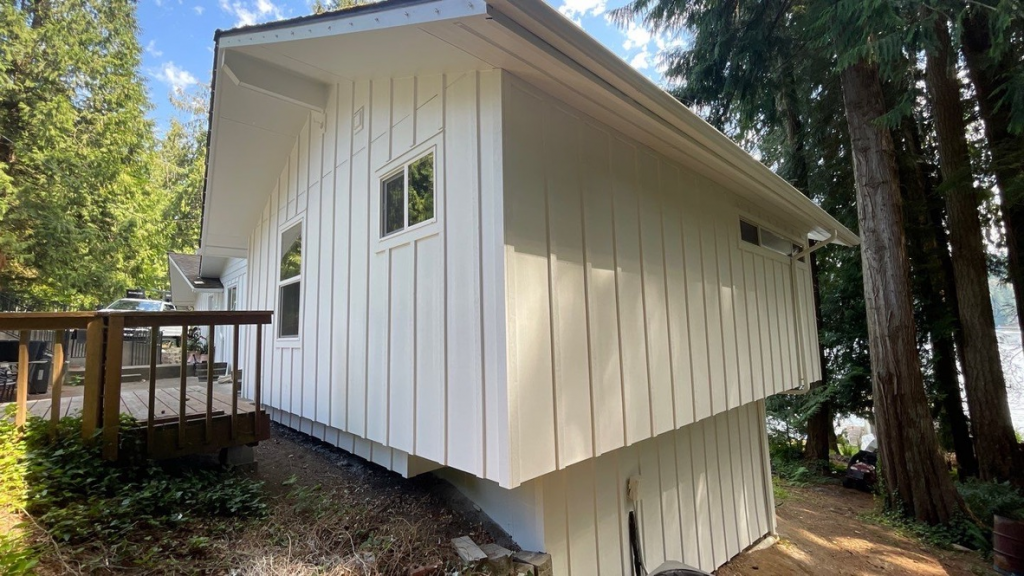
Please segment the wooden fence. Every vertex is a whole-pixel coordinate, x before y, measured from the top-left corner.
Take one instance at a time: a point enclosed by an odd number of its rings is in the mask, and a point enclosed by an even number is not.
[[[145,429],[149,455],[178,455],[255,442],[269,437],[268,420],[261,408],[263,327],[271,322],[272,313],[267,311],[220,311],[198,312],[169,311],[165,312],[108,312],[0,313],[0,330],[20,334],[17,373],[15,422],[19,427],[25,424],[28,411],[29,344],[33,331],[52,331],[51,405],[48,414],[53,428],[62,415],[61,402],[65,372],[65,350],[67,330],[86,330],[84,389],[81,408],[83,437],[91,439],[99,428],[105,459],[117,459],[123,399],[121,382],[126,328],[131,333],[140,328],[151,330],[151,334],[159,334],[161,327],[180,326],[184,335],[191,326],[207,326],[211,334],[217,326],[231,326],[233,339],[230,415],[214,408],[214,370],[207,370],[204,413],[189,410],[189,394],[187,382],[187,355],[182,353],[176,422],[167,422],[165,418],[158,418],[156,381],[159,338],[148,338],[150,372],[147,406],[140,423]],[[239,374],[240,330],[242,326],[253,326],[255,337],[252,410],[239,411]],[[211,342],[208,353],[210,365],[214,362],[216,352]]]

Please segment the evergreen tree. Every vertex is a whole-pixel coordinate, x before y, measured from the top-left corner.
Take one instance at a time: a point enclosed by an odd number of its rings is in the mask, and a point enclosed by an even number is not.
[[[0,289],[70,306],[90,307],[117,296],[127,287],[155,287],[164,275],[161,220],[163,197],[151,184],[153,159],[152,126],[145,116],[149,106],[143,82],[138,73],[141,58],[134,2],[130,0],[19,0],[0,3],[0,265]]]
[[[163,219],[168,251],[192,253],[198,249],[200,236],[207,141],[207,112],[208,88],[194,93],[177,93],[171,95],[171,102],[180,115],[171,119],[167,130],[158,143],[157,156],[156,184],[162,188],[167,196]]]

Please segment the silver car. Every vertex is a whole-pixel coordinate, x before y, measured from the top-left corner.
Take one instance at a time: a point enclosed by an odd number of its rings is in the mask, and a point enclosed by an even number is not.
[[[130,298],[122,298],[113,302],[100,311],[127,311],[150,312],[172,311],[176,310],[175,306],[170,303],[157,300]],[[161,334],[162,338],[173,339],[180,342],[182,335],[182,330],[180,326],[165,326],[161,328]],[[140,329],[140,336],[143,332],[148,333],[147,329]],[[132,329],[125,329],[127,334]]]

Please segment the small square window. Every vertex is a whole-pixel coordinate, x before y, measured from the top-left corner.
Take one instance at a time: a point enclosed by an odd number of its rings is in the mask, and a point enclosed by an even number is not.
[[[435,154],[431,152],[403,166],[401,170],[383,179],[381,183],[381,237],[386,236],[433,219],[435,215]]]
[[[759,245],[758,227],[746,221],[740,220],[740,224],[741,240],[750,244]]]
[[[299,334],[299,317],[301,290],[301,282],[295,282],[280,287],[280,298],[278,314],[279,332],[279,337],[286,338],[296,338]]]

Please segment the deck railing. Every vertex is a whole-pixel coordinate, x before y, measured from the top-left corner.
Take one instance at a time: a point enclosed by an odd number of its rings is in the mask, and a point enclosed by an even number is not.
[[[215,311],[193,312],[171,311],[167,312],[77,312],[55,313],[0,313],[0,331],[19,333],[15,423],[19,427],[26,423],[30,367],[29,344],[32,331],[53,331],[50,422],[54,430],[61,415],[61,400],[65,375],[65,353],[66,331],[84,329],[86,333],[84,384],[82,403],[82,435],[91,439],[99,428],[104,458],[114,460],[118,455],[121,407],[123,352],[126,329],[149,329],[150,339],[147,417],[145,423],[147,449],[152,455],[158,447],[157,427],[165,432],[168,422],[158,422],[156,413],[157,351],[162,327],[180,327],[184,336],[192,326],[207,327],[211,335],[217,327],[229,327],[233,333],[230,416],[226,427],[215,421],[213,364],[217,355],[212,340],[209,345],[206,378],[206,405],[202,420],[201,442],[208,446],[233,444],[238,438],[241,425],[238,402],[240,382],[239,358],[241,326],[254,326],[253,399],[255,410],[247,437],[265,437],[261,403],[263,326],[270,323],[272,313],[265,311]],[[186,451],[186,444],[194,443],[196,416],[186,413],[187,396],[188,358],[183,345],[179,378],[176,445],[177,451]],[[175,453],[175,449],[162,449],[162,453]],[[163,434],[159,440],[165,442],[170,436]]]

